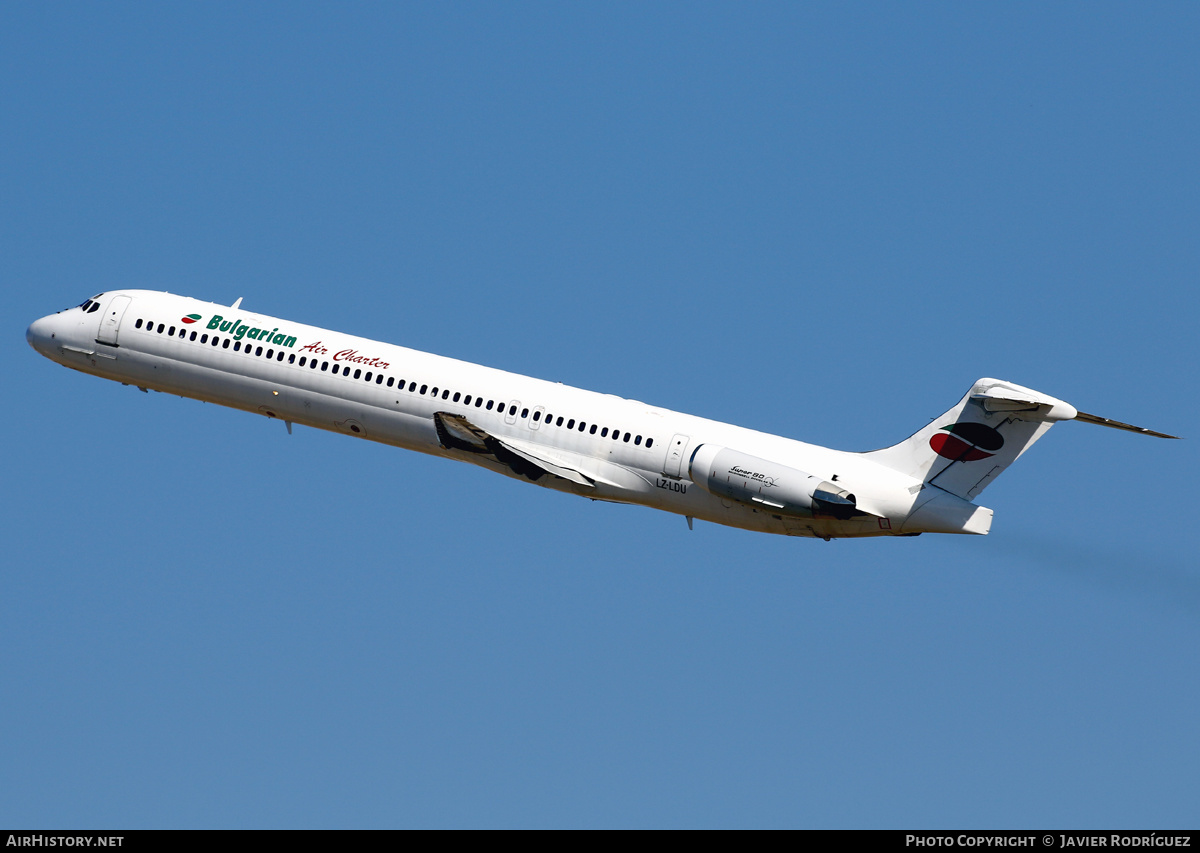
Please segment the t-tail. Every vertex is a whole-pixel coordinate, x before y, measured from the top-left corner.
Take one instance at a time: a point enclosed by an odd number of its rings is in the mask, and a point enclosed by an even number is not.
[[[972,500],[1058,421],[1075,420],[1165,438],[1177,437],[1081,412],[1063,400],[1005,381],[986,378],[977,381],[959,403],[906,440],[891,447],[862,454],[868,458],[968,501]]]

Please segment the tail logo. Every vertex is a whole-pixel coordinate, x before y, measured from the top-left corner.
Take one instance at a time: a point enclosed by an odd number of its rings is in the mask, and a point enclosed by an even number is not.
[[[930,447],[940,456],[957,461],[975,461],[988,458],[994,455],[1004,444],[1003,436],[993,428],[976,422],[961,422],[944,426],[929,439]]]

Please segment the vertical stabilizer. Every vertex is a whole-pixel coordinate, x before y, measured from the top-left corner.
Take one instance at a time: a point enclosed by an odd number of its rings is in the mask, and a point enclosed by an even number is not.
[[[891,447],[862,454],[868,458],[967,500],[972,500],[1006,468],[1031,446],[1057,421],[1075,418],[1078,410],[1064,401],[1009,382],[985,378],[977,381],[959,403],[908,439]]]

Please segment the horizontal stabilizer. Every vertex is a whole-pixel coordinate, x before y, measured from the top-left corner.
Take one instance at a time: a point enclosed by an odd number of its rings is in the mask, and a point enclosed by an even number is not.
[[[1118,429],[1161,438],[1178,439],[1181,437],[1163,433],[1098,416],[1078,411],[1074,419],[1086,423]]]
[[[1001,380],[984,378],[977,381],[957,405],[933,420],[907,440],[891,447],[862,454],[867,458],[969,501],[974,499],[1001,473],[1057,422],[1073,420],[1164,438],[1178,437],[1081,412],[1068,403],[1032,389]]]

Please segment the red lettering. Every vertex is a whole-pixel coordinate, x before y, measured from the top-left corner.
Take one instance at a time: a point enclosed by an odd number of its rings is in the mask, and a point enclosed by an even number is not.
[[[381,361],[377,358],[369,358],[365,356],[359,355],[358,351],[353,349],[346,349],[338,352],[333,356],[334,361],[345,361],[374,367],[385,370],[389,368],[389,363]]]

